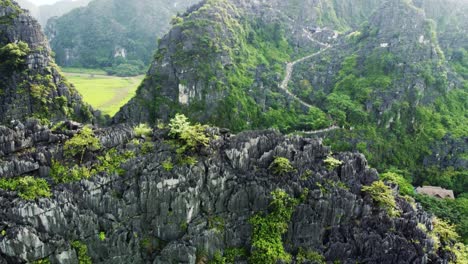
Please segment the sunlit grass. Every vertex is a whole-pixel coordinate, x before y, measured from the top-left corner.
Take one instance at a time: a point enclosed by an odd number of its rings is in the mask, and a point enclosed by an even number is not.
[[[135,95],[137,87],[141,82],[144,76],[128,77],[120,77],[95,74],[100,70],[78,69],[72,69],[72,72],[68,71],[71,68],[64,68],[63,70],[69,82],[73,84],[83,97],[84,101],[90,104],[96,109],[101,111],[105,114],[112,116],[116,114],[120,108],[126,103]]]

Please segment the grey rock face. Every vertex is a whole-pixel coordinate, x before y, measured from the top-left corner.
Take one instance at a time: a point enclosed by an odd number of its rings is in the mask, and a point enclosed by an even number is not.
[[[59,71],[52,57],[48,42],[41,30],[40,26],[36,20],[32,18],[26,10],[19,11],[17,4],[12,2],[16,8],[0,6],[0,14],[5,21],[0,24],[0,48],[11,43],[16,44],[21,41],[27,44],[30,50],[21,66],[16,69],[0,64],[0,124],[7,124],[11,121],[16,120],[25,121],[28,117],[36,116],[53,120],[59,120],[72,117],[82,121],[90,121],[94,118],[90,107],[82,101],[81,97],[72,85],[68,83]]]
[[[21,200],[10,192],[0,191],[0,229],[7,231],[0,239],[0,262],[20,263],[47,258],[53,263],[77,263],[77,255],[70,242],[78,240],[87,245],[89,254],[95,263],[196,263],[199,252],[204,251],[211,257],[216,251],[234,247],[249,249],[252,228],[248,221],[255,213],[268,211],[271,191],[280,188],[292,196],[299,197],[306,188],[310,190],[307,199],[296,208],[283,241],[287,250],[293,254],[301,247],[312,249],[322,253],[328,261],[340,260],[344,263],[366,262],[381,263],[443,263],[444,259],[431,252],[433,242],[416,226],[419,222],[431,228],[431,218],[420,209],[414,208],[401,198],[396,198],[402,217],[391,218],[374,204],[369,196],[361,192],[361,187],[378,179],[376,171],[368,167],[366,160],[361,154],[347,153],[333,154],[344,164],[333,170],[327,169],[323,160],[332,153],[329,148],[322,145],[321,140],[282,135],[274,131],[245,132],[238,135],[221,134],[210,142],[210,146],[198,152],[196,165],[177,165],[170,171],[163,169],[162,163],[176,156],[174,149],[165,141],[165,131],[155,131],[153,151],[143,154],[133,147],[131,127],[119,126],[95,131],[104,147],[136,151],[136,157],[124,163],[125,175],[101,175],[72,184],[60,185],[53,187],[53,197],[27,202]],[[51,157],[60,157],[60,142],[70,137],[75,131],[54,132],[38,126],[17,124],[15,128],[1,128],[2,150],[2,167],[7,160],[18,163],[28,162],[48,167]],[[283,176],[273,175],[268,168],[276,156],[288,158],[297,171]],[[12,176],[24,174],[18,167],[8,167],[2,171]],[[35,145],[37,149],[26,155],[20,154],[22,147]],[[31,168],[27,174],[39,175],[41,170]],[[100,238],[102,231],[106,237]]]

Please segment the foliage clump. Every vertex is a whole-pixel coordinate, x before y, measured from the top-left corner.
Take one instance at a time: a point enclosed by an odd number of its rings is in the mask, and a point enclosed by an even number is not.
[[[64,145],[64,151],[66,156],[72,157],[76,157],[78,154],[80,158],[80,163],[82,163],[84,155],[87,151],[96,151],[101,148],[101,144],[98,138],[94,134],[93,130],[90,127],[86,126],[77,134],[71,139],[67,141]]]
[[[173,164],[171,159],[169,159],[165,160],[163,163],[162,161],[162,166],[165,171],[170,171],[174,168],[174,164]]]
[[[99,237],[100,241],[105,241],[106,240],[106,236],[105,232],[101,231],[99,234]]]
[[[461,235],[461,239],[464,243],[468,243],[468,198],[460,197],[456,199],[439,199],[425,195],[421,195],[417,194],[419,195],[415,195],[417,202],[421,204],[425,210],[432,213],[439,218],[449,222],[456,225],[457,232]]]
[[[0,189],[12,191],[16,191],[19,197],[25,200],[33,200],[37,198],[44,197],[50,197],[51,195],[50,189],[49,185],[46,180],[42,179],[35,178],[31,176],[24,176],[26,177],[12,178],[0,178]]]
[[[271,193],[273,199],[270,205],[271,210],[269,214],[265,215],[256,215],[250,219],[250,222],[253,227],[252,240],[252,251],[248,262],[254,264],[277,263],[278,261],[287,262],[291,262],[291,255],[285,251],[282,240],[282,235],[287,232],[289,222],[296,207],[299,203],[298,199],[291,198],[285,191],[278,189]]]
[[[59,184],[60,183],[69,183],[79,181],[85,179],[89,179],[91,176],[91,171],[88,167],[84,166],[75,165],[71,167],[68,167],[60,163],[59,161],[53,160],[52,162],[50,174],[55,183]]]
[[[295,170],[293,166],[292,166],[290,161],[289,160],[289,159],[282,157],[276,157],[272,163],[271,164],[269,168],[275,175],[284,175],[288,173],[296,171]]]
[[[300,247],[296,256],[296,262],[299,264],[306,263],[325,264],[325,257],[321,254],[315,251],[309,250],[307,250],[307,251]]]
[[[93,165],[94,166],[88,167],[89,166],[71,165],[63,164],[56,160],[52,160],[50,175],[54,180],[55,183],[68,183],[80,181],[84,179],[88,179],[95,175],[99,173],[105,173],[109,175],[115,174],[122,175],[125,171],[121,168],[121,164],[134,157],[134,153],[130,151],[127,151],[121,154],[115,149],[111,149],[104,154],[97,157],[98,162]]]
[[[92,264],[92,261],[88,254],[88,248],[83,242],[79,241],[73,241],[71,244],[72,246],[75,250],[77,254],[79,264]]]
[[[391,182],[398,185],[399,187],[399,191],[401,195],[414,195],[414,188],[408,180],[403,176],[395,172],[389,172],[380,174],[380,178],[382,181],[386,181]]]
[[[327,169],[332,170],[336,169],[338,167],[343,164],[343,162],[334,158],[335,157],[329,156],[324,160],[325,166],[326,164]]]
[[[192,151],[199,147],[207,146],[210,140],[206,132],[207,126],[199,124],[191,125],[186,116],[182,114],[177,114],[174,118],[170,120],[169,126],[170,128],[169,135],[179,140],[180,145],[177,151],[180,154],[184,153],[187,151]]]
[[[23,42],[22,40],[17,43],[10,43],[0,48],[0,70],[16,70],[23,66],[26,60],[26,56],[30,53],[30,49],[27,43]]]
[[[150,128],[148,124],[139,124],[139,125],[134,127],[134,132],[137,137],[142,137],[147,138],[145,137],[150,137],[152,133],[152,129]]]
[[[399,212],[397,208],[396,202],[391,189],[382,181],[375,181],[369,186],[363,186],[361,191],[368,193],[377,204],[387,212],[389,216],[394,217],[399,216]]]

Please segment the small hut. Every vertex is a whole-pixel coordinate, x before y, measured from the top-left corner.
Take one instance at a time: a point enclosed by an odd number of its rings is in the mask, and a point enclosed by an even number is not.
[[[416,188],[416,192],[419,194],[423,194],[438,198],[444,198],[455,199],[454,194],[452,190],[448,190],[440,187],[434,186],[422,186],[424,187],[420,187]]]

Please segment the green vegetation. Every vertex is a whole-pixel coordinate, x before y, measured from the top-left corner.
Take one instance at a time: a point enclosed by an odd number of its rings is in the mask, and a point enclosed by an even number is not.
[[[249,259],[249,263],[258,264],[274,264],[279,261],[286,262],[291,262],[291,255],[285,251],[282,240],[282,235],[287,232],[289,222],[294,211],[300,200],[291,198],[285,191],[279,189],[271,193],[273,199],[270,205],[270,212],[266,215],[257,214],[249,220],[253,227],[252,240],[252,251]]]
[[[31,263],[34,264],[50,264],[50,262],[49,258],[45,258],[43,259],[37,260]]]
[[[177,150],[179,154],[185,153],[187,151],[191,151],[196,149],[200,147],[207,146],[210,139],[206,133],[207,126],[203,126],[199,124],[191,125],[187,117],[181,114],[176,114],[176,116],[170,121],[169,126],[170,128],[169,135],[177,139],[180,144]]]
[[[73,241],[71,244],[71,245],[75,250],[77,254],[79,264],[92,264],[92,261],[88,254],[88,249],[86,245],[83,242],[79,241]]]
[[[14,4],[13,3],[11,0],[4,0],[0,2],[0,6],[5,7],[11,7],[13,8],[13,12],[9,14],[6,14],[1,17],[0,18],[0,25],[5,24],[11,24],[12,20],[18,16],[19,14],[23,12],[19,6]]]
[[[149,137],[151,136],[153,131],[149,125],[147,124],[139,124],[138,126],[134,127],[134,132],[137,137],[145,137],[143,138]]]
[[[94,109],[100,110],[105,114],[112,116],[116,114],[120,108],[128,102],[135,94],[138,86],[143,79],[143,76],[130,77],[128,78],[108,76],[102,75],[102,72],[77,68],[64,68],[65,74],[70,83],[72,83],[83,97],[83,100],[93,106]]]
[[[96,151],[101,149],[101,144],[98,138],[94,134],[93,130],[89,126],[85,126],[82,130],[77,133],[73,138],[67,141],[64,145],[64,154],[71,158],[79,155],[80,159],[79,160],[81,165],[83,160],[84,156],[87,151]]]
[[[9,43],[4,46],[0,48],[0,71],[13,71],[22,69],[24,65],[26,57],[30,52],[30,50],[27,43],[23,42],[22,40],[17,43]]]
[[[380,179],[383,181],[387,181],[399,185],[399,191],[401,195],[408,195],[413,196],[414,194],[414,188],[409,181],[403,176],[397,173],[397,172],[390,171],[385,173],[380,174]]]
[[[129,1],[121,1],[111,0],[105,2],[99,1],[88,6],[74,10],[54,20],[55,33],[53,38],[49,37],[52,49],[56,52],[56,59],[59,65],[86,68],[104,69],[108,73],[122,76],[131,76],[145,73],[151,61],[153,53],[157,46],[156,38],[161,36],[167,32],[171,16],[197,2],[193,0],[183,1],[178,0],[174,1],[164,0],[156,2],[151,0]],[[69,50],[74,50],[73,56],[67,56]],[[154,14],[149,16],[144,14]]]
[[[125,171],[121,168],[121,164],[134,157],[135,155],[133,152],[127,151],[123,153],[119,153],[116,149],[111,149],[102,155],[97,157],[98,162],[94,163],[90,168],[84,165],[76,165],[74,161],[72,161],[69,163],[66,162],[62,164],[61,162],[53,160],[51,167],[50,175],[54,180],[55,183],[68,183],[80,181],[84,179],[88,179],[94,175],[100,173],[106,173],[107,175],[111,175],[115,174],[122,175]]]
[[[169,159],[165,160],[162,164],[163,168],[165,169],[163,170],[170,171],[174,168],[174,164],[173,164],[171,159]]]
[[[101,231],[99,234],[99,238],[101,241],[105,241],[106,240],[106,236],[105,232]]]
[[[287,158],[281,157],[276,157],[272,163],[271,164],[269,168],[275,175],[280,175],[280,176],[296,171]]]
[[[213,257],[214,258],[207,263],[212,264],[226,264],[226,258],[224,257],[223,256],[221,252],[220,251],[216,251]]]
[[[380,208],[384,209],[388,214],[391,217],[399,216],[400,214],[397,207],[396,203],[395,198],[392,193],[392,190],[382,181],[375,181],[369,186],[363,186],[361,191],[368,193],[372,198],[376,202]]]
[[[332,170],[334,170],[340,166],[343,162],[334,158],[335,157],[329,156],[324,160],[325,166],[326,164],[327,169]]]
[[[246,251],[244,248],[229,248],[224,250],[224,256],[226,259],[226,263],[233,264],[234,264],[236,260],[238,260],[247,256],[247,252]]]
[[[207,263],[212,264],[232,264],[236,263],[236,260],[242,259],[246,257],[247,255],[246,250],[242,248],[229,248],[224,250],[224,256],[220,251],[216,251],[212,259]]]
[[[103,155],[97,157],[98,162],[94,165],[91,171],[92,174],[103,173],[103,172],[109,175],[117,174],[122,175],[124,174],[125,170],[121,168],[121,165],[130,159],[135,157],[135,153],[131,151],[126,151],[120,154],[115,148],[109,150]]]
[[[50,174],[55,183],[59,184],[62,183],[68,183],[80,181],[84,179],[88,179],[91,177],[91,173],[90,169],[84,166],[75,165],[70,167],[63,165],[58,161],[53,160],[52,162]]]
[[[307,251],[300,247],[296,256],[296,262],[299,264],[306,263],[323,264],[327,263],[325,261],[325,257],[316,251],[308,250]]]
[[[224,220],[222,217],[218,216],[213,216],[215,217],[209,217],[208,220],[208,228],[210,229],[214,229],[219,233],[224,232],[225,224]]]
[[[51,194],[49,185],[46,180],[32,177],[33,176],[23,176],[25,177],[11,178],[0,178],[0,189],[17,192],[19,197],[25,200],[33,200],[37,198],[45,197],[49,197],[53,194]]]
[[[461,240],[466,244],[468,244],[468,197],[460,197],[454,200],[450,199],[439,199],[435,198],[425,195],[416,195],[415,197],[417,202],[418,202],[428,211],[434,214],[439,218],[444,220],[456,226],[456,230],[461,237]]]

